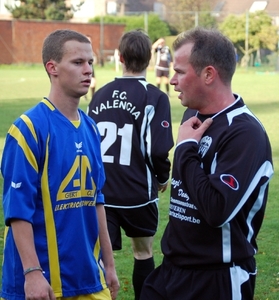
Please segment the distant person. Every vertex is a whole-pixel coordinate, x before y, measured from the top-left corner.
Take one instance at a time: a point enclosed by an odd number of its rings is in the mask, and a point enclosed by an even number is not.
[[[267,134],[263,126],[247,107],[242,98],[231,91],[231,82],[236,66],[235,51],[232,43],[218,31],[196,28],[180,34],[174,42],[174,75],[170,81],[178,95],[182,105],[188,108],[185,113],[179,129],[172,170],[169,220],[161,241],[163,256],[162,264],[149,275],[142,289],[141,300],[252,300],[254,295],[255,281],[257,270],[254,256],[257,251],[256,237],[262,225],[268,194],[269,182],[273,174],[271,148]]]
[[[1,171],[4,179],[3,196],[3,209],[6,228],[5,232],[1,298],[8,300],[20,300],[31,299],[36,300],[89,299],[116,299],[119,285],[115,270],[112,248],[108,234],[104,206],[104,197],[101,192],[105,179],[100,149],[100,136],[95,122],[78,108],[81,97],[87,93],[92,75],[93,54],[91,45],[87,37],[75,31],[67,30],[58,30],[51,33],[44,41],[42,53],[43,62],[51,84],[49,95],[38,104],[19,117],[10,128],[7,135],[2,158]]]
[[[155,59],[156,83],[158,88],[160,89],[162,83],[165,84],[166,92],[168,96],[170,95],[169,82],[170,70],[172,63],[172,57],[171,52],[168,46],[165,45],[165,41],[163,38],[159,38],[152,46],[152,49],[155,54]]]
[[[170,166],[170,162],[168,158],[169,152],[173,145],[170,108],[170,104],[167,95],[146,81],[146,72],[151,56],[151,43],[149,37],[142,31],[133,30],[124,34],[119,45],[119,54],[123,69],[123,76],[117,78],[97,91],[89,105],[88,113],[97,123],[102,139],[101,146],[106,175],[106,181],[103,191],[106,202],[105,206],[109,232],[114,251],[122,249],[121,228],[131,240],[134,257],[133,280],[135,299],[139,299],[141,288],[146,277],[154,268],[153,250],[152,249],[154,236],[158,225],[158,191],[164,192],[168,185]]]

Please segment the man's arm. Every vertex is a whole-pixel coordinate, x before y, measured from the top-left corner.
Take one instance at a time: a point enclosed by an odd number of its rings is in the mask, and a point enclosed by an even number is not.
[[[155,49],[165,41],[163,40],[165,39],[161,38],[159,39],[153,43],[152,47],[153,51]]]
[[[29,270],[25,275],[25,284],[24,286],[26,299],[47,299],[56,300],[52,289],[48,282],[45,278],[41,270],[35,268],[40,267],[40,263],[35,249],[33,231],[32,225],[28,222],[22,220],[15,219],[11,220],[11,224],[13,235],[17,249],[19,253],[24,271]],[[31,271],[33,268],[37,269]]]
[[[119,283],[116,272],[115,267],[112,248],[108,232],[105,212],[104,205],[102,204],[97,204],[96,208],[97,210],[98,221],[99,231],[99,236],[102,254],[102,259],[106,273],[106,281],[108,286],[110,290],[112,299],[115,300],[117,296],[119,288]]]

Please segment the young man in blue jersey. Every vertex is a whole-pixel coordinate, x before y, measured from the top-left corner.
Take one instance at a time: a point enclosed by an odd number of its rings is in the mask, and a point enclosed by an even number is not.
[[[146,81],[146,72],[151,56],[151,43],[149,37],[142,31],[133,30],[124,34],[119,45],[120,61],[123,67],[123,76],[117,78],[100,89],[95,94],[88,108],[88,113],[96,122],[101,134],[102,140],[101,146],[104,165],[106,173],[106,182],[103,189],[106,201],[105,205],[109,232],[112,244],[114,250],[120,250],[122,246],[121,241],[121,227],[131,240],[134,257],[133,280],[135,299],[139,299],[141,288],[146,277],[154,268],[154,262],[152,249],[154,236],[156,232],[158,223],[158,191],[165,192],[169,178],[170,164],[168,157],[169,151],[173,145],[170,111],[170,104],[167,95]]]
[[[2,157],[1,170],[4,179],[3,204],[5,223],[5,235],[1,298],[11,300],[37,299],[44,300],[65,299],[69,300],[82,299],[87,300],[116,299],[119,286],[114,264],[112,249],[107,229],[103,195],[101,191],[105,180],[105,176],[100,151],[100,136],[95,122],[78,108],[80,97],[87,93],[92,75],[93,54],[90,42],[86,36],[72,30],[58,30],[51,33],[44,41],[42,53],[43,62],[51,84],[49,95],[38,104],[20,116],[9,129]]]
[[[161,247],[164,255],[162,264],[149,275],[142,289],[141,300],[205,300],[252,300],[254,295],[256,268],[254,256],[257,251],[256,238],[262,224],[268,193],[268,185],[273,173],[271,148],[268,137],[262,125],[246,106],[240,96],[232,93],[231,82],[236,66],[234,45],[218,31],[196,28],[179,35],[174,43],[174,69],[175,73],[170,82],[178,93],[181,104],[187,108],[178,132],[177,144],[175,149],[172,175],[169,220],[161,241]]]

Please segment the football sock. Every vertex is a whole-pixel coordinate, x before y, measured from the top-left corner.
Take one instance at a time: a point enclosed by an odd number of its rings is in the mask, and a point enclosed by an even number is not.
[[[160,84],[157,84],[157,88],[161,89],[160,88]]]
[[[145,280],[148,275],[153,271],[155,267],[154,258],[152,257],[145,260],[137,260],[135,257],[134,260],[133,281],[133,284],[135,296],[135,300],[139,300],[142,287]]]

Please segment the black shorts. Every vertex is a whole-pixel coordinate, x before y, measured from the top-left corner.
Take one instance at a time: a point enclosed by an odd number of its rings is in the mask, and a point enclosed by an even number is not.
[[[137,208],[125,209],[105,207],[107,220],[108,228],[113,250],[121,250],[122,248],[121,227],[125,232],[126,236],[131,238],[138,237],[145,237],[154,236],[157,230],[158,222],[158,210],[157,203],[154,202],[142,207]]]
[[[232,300],[237,299],[248,300],[252,300],[253,298],[255,286],[256,266],[254,258],[249,258],[240,264],[226,267],[210,268],[213,266],[206,268],[186,269],[175,266],[170,262],[164,259],[162,264],[151,273],[147,278],[142,289],[140,300],[227,300]]]
[[[169,78],[169,74],[170,74],[169,70],[164,70],[156,69],[156,77],[165,77]]]

